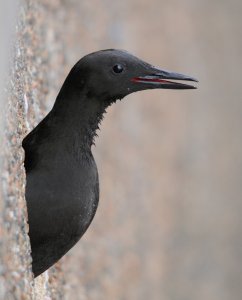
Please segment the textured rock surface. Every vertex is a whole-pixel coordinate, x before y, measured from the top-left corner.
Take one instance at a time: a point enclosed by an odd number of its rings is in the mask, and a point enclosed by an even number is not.
[[[46,51],[46,45],[49,41],[45,33],[48,24],[45,20],[45,15],[50,9],[42,4],[34,4],[32,1],[20,2],[17,26],[16,41],[14,47],[13,61],[11,68],[10,81],[8,87],[8,102],[5,106],[6,123],[4,128],[3,151],[2,196],[4,201],[3,205],[1,222],[2,234],[2,291],[3,297],[0,299],[31,299],[36,296],[38,300],[48,297],[52,299],[60,299],[62,292],[62,285],[61,272],[55,272],[54,269],[50,272],[50,279],[47,273],[34,283],[31,270],[31,260],[29,242],[27,233],[28,229],[26,222],[27,216],[24,194],[25,178],[23,163],[24,154],[21,146],[22,138],[42,117],[45,112],[46,98],[54,86],[54,81],[50,79],[51,73],[47,70],[50,67],[51,51],[58,47],[58,42],[53,41],[58,38],[53,35],[52,40],[54,46],[50,47]],[[56,51],[59,56],[64,57],[59,53],[62,51]],[[58,70],[55,76],[59,75]]]
[[[131,299],[214,300],[241,299],[242,289],[241,263],[242,259],[241,182],[242,156],[241,115],[242,111],[240,82],[242,42],[241,37],[241,1],[175,0],[167,2],[156,0],[111,1],[45,0],[35,1],[25,0],[20,5],[14,54],[11,66],[8,103],[4,115],[7,121],[5,125],[2,182],[2,193],[0,229],[1,256],[0,275],[0,299],[51,299],[96,300]],[[196,76],[200,79],[199,90],[194,92],[149,91],[134,95],[110,108],[102,125],[102,132],[96,142],[95,155],[99,167],[101,190],[100,205],[95,219],[88,232],[78,244],[58,265],[34,281],[31,274],[24,196],[24,185],[23,152],[21,146],[22,137],[37,124],[50,108],[63,80],[74,63],[85,54],[98,49],[113,47],[126,49],[154,64]]]

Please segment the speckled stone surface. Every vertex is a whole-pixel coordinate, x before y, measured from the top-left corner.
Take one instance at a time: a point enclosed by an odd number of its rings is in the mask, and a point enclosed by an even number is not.
[[[46,274],[34,282],[31,269],[31,261],[29,239],[27,233],[28,231],[26,206],[24,197],[25,181],[25,176],[23,164],[24,154],[21,145],[22,139],[26,134],[41,118],[45,112],[46,96],[54,85],[54,80],[50,85],[49,76],[50,72],[48,72],[51,48],[46,49],[47,39],[45,33],[47,21],[43,27],[45,20],[45,11],[49,11],[43,4],[30,1],[22,1],[19,6],[19,12],[16,31],[17,30],[13,54],[13,61],[11,65],[11,70],[7,96],[8,102],[5,106],[5,114],[3,114],[6,119],[4,131],[3,144],[3,153],[2,194],[3,202],[1,224],[1,256],[2,260],[1,269],[1,299],[48,299],[61,299],[63,295],[61,287],[62,280],[60,271],[51,270],[50,275]],[[54,52],[58,43],[53,42]],[[56,39],[55,35],[51,39]]]

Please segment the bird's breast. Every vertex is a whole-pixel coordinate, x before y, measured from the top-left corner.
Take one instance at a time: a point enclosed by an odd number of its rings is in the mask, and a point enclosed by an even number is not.
[[[47,165],[42,164],[27,174],[26,196],[30,229],[30,233],[31,243],[40,243],[40,241],[45,241],[58,238],[68,240],[80,238],[86,230],[94,217],[97,208],[99,197],[99,190],[97,169],[94,160],[84,161],[74,161],[76,160],[67,158],[62,162],[57,158],[53,160]]]

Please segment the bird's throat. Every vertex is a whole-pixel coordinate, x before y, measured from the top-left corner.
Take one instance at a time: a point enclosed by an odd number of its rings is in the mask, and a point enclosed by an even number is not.
[[[99,128],[100,123],[102,120],[105,112],[108,105],[107,102],[101,99],[89,98],[84,94],[77,97],[68,98],[58,97],[54,106],[51,112],[52,117],[54,122],[59,123],[56,127],[61,134],[70,138],[75,137],[75,139],[82,147],[86,147],[91,148],[94,142],[96,136],[96,132]]]

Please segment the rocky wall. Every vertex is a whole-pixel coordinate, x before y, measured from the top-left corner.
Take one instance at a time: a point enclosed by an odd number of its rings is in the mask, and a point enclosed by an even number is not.
[[[63,22],[62,16],[56,14],[55,21],[51,23],[51,9],[61,3],[53,3],[51,7],[45,3],[38,3],[30,1],[18,2],[18,11],[16,23],[16,32],[12,54],[9,77],[5,96],[7,100],[2,117],[5,121],[4,127],[2,159],[3,164],[2,181],[2,190],[1,233],[1,299],[60,299],[63,295],[61,271],[57,267],[34,281],[31,269],[31,258],[28,231],[26,205],[24,196],[25,188],[25,175],[23,163],[24,153],[21,145],[23,137],[40,121],[46,111],[46,97],[55,88],[55,84],[59,79],[60,74],[57,69],[53,79],[49,71],[52,52],[61,65],[64,59],[62,51],[56,48],[62,48],[62,43],[54,32],[54,23]],[[46,45],[49,45],[47,50]]]

